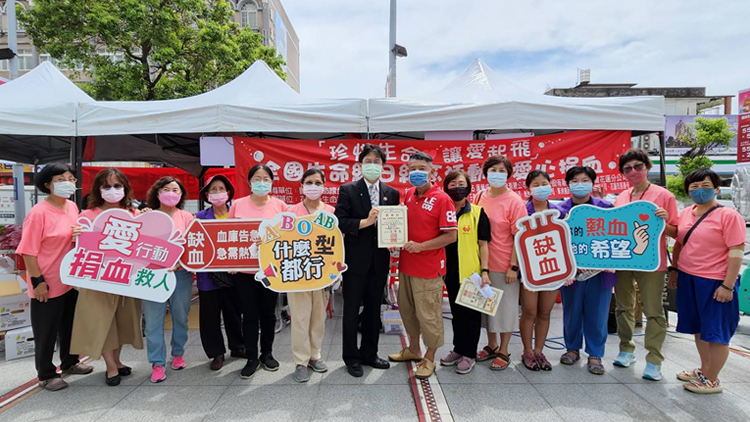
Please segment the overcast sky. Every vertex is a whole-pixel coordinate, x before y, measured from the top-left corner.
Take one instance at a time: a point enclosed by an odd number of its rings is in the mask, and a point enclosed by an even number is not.
[[[708,95],[736,95],[739,89],[750,88],[750,2],[746,0],[699,1],[657,0],[606,1],[598,0],[400,0],[398,10],[398,43],[408,48],[409,57],[398,60],[398,97],[406,97],[435,92],[443,88],[476,58],[481,58],[492,68],[524,88],[543,94],[546,87],[568,87],[576,85],[577,68],[590,68],[592,82],[632,82],[644,86],[706,86]],[[389,0],[281,0],[300,39],[302,93],[320,97],[383,97],[388,64]],[[736,98],[732,111],[737,112]]]

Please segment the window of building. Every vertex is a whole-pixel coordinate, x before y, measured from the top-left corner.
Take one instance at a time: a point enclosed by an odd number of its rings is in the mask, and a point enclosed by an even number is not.
[[[18,69],[21,71],[31,70],[33,68],[32,59],[32,53],[30,49],[19,49],[17,54],[18,64]]]
[[[248,27],[248,26],[252,29],[258,29],[257,16],[258,6],[253,2],[247,2],[240,8],[241,22],[241,27]]]

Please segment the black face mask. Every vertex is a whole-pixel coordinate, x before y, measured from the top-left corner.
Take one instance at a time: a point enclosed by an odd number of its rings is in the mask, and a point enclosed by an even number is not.
[[[458,202],[466,198],[469,192],[469,191],[467,187],[456,187],[452,188],[448,188],[447,193],[454,202]]]

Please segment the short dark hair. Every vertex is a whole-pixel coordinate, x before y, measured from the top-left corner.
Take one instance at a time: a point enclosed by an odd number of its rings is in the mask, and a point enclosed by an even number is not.
[[[684,188],[685,192],[689,192],[689,188],[690,184],[697,182],[701,182],[707,178],[709,178],[714,188],[719,188],[721,185],[721,177],[715,172],[707,168],[702,168],[694,171],[687,175],[684,180]]]
[[[260,163],[255,165],[249,170],[247,179],[248,181],[249,182],[257,171],[262,170],[266,171],[269,175],[272,181],[274,180],[274,174],[272,170],[268,165]]]
[[[309,168],[303,175],[301,181],[302,185],[304,183],[305,179],[313,175],[317,174],[321,176],[323,182],[325,183],[326,179],[324,173],[321,169],[317,168]]]
[[[433,163],[433,158],[429,155],[423,152],[419,151],[417,151],[410,155],[408,162],[409,161],[415,160],[420,161],[424,161],[429,163]]]
[[[46,194],[51,194],[50,188],[46,187],[47,184],[51,184],[52,179],[56,176],[64,174],[66,172],[70,172],[74,174],[74,169],[66,163],[58,162],[45,165],[43,169],[39,173],[36,180],[35,185],[40,191]]]
[[[380,158],[383,164],[387,163],[386,162],[386,156],[382,149],[377,145],[367,143],[363,146],[358,158],[359,163],[361,164],[366,156],[372,153],[377,154]]]
[[[183,209],[185,201],[187,198],[188,194],[183,184],[179,179],[170,176],[166,176],[157,180],[147,193],[147,203],[149,208],[155,210],[160,209],[161,203],[158,197],[161,189],[165,186],[173,182],[177,183],[182,193],[181,198],[175,208]]]
[[[88,195],[88,209],[94,209],[103,205],[105,202],[101,194],[101,189],[107,182],[110,176],[113,176],[117,178],[123,186],[124,190],[124,196],[119,204],[120,208],[127,209],[131,207],[133,199],[132,196],[132,188],[127,178],[122,171],[116,168],[108,168],[99,172],[95,177]]]
[[[525,183],[528,189],[534,179],[540,176],[543,176],[546,180],[551,182],[551,180],[549,175],[546,171],[536,169],[532,171],[527,175]]]
[[[623,174],[623,168],[628,161],[636,160],[645,163],[647,169],[651,169],[653,165],[646,151],[642,149],[638,148],[632,148],[619,157],[619,171]]]
[[[453,170],[445,176],[443,185],[444,191],[448,191],[448,185],[454,180],[460,176],[463,176],[467,183],[467,188],[470,193],[472,189],[472,186],[470,178],[467,172],[458,168],[457,170]]]
[[[588,166],[574,166],[567,170],[565,177],[565,182],[569,185],[571,180],[576,176],[580,174],[585,173],[592,181],[592,183],[596,181],[597,176],[595,170]]]
[[[498,164],[503,164],[508,172],[508,177],[512,176],[513,170],[513,164],[507,156],[503,155],[495,155],[489,157],[484,163],[482,168],[484,176],[487,177],[488,173],[488,170]]]

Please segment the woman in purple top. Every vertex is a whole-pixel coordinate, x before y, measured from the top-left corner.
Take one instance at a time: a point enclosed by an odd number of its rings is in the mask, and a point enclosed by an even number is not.
[[[563,309],[564,337],[567,352],[561,356],[561,364],[571,365],[580,359],[580,351],[585,336],[586,343],[585,350],[588,355],[588,369],[592,374],[603,375],[605,371],[601,361],[604,355],[607,336],[607,322],[613,287],[618,282],[614,272],[600,272],[583,280],[577,278],[569,280],[561,290]],[[604,200],[590,196],[597,176],[591,167],[576,166],[568,170],[565,179],[573,196],[559,205],[558,209],[568,214],[574,206],[585,204],[603,208],[611,208],[612,204]]]
[[[550,315],[558,294],[557,291],[534,292],[523,287],[520,295],[522,310],[520,321],[520,333],[524,349],[522,359],[524,366],[531,370],[537,371],[541,370],[551,371],[552,367],[543,352],[550,324]],[[560,211],[560,219],[567,213],[548,201],[549,196],[553,193],[549,175],[545,172],[540,170],[534,170],[527,175],[526,185],[532,195],[526,205],[529,215],[546,210],[556,209]],[[534,345],[532,349],[532,338],[534,338]]]
[[[239,301],[239,295],[233,285],[221,283],[218,287],[212,279],[231,281],[226,273],[204,273],[197,273],[197,286],[199,290],[200,305],[199,310],[200,335],[204,351],[212,361],[209,367],[213,370],[220,370],[224,364],[226,350],[221,330],[222,314],[231,357],[246,358],[245,346],[243,341],[241,307]],[[210,202],[212,206],[197,213],[195,217],[202,220],[223,219],[228,218],[229,210],[229,203],[234,195],[234,188],[230,181],[224,175],[217,175],[208,180],[207,184],[201,189],[200,195],[203,200]]]

